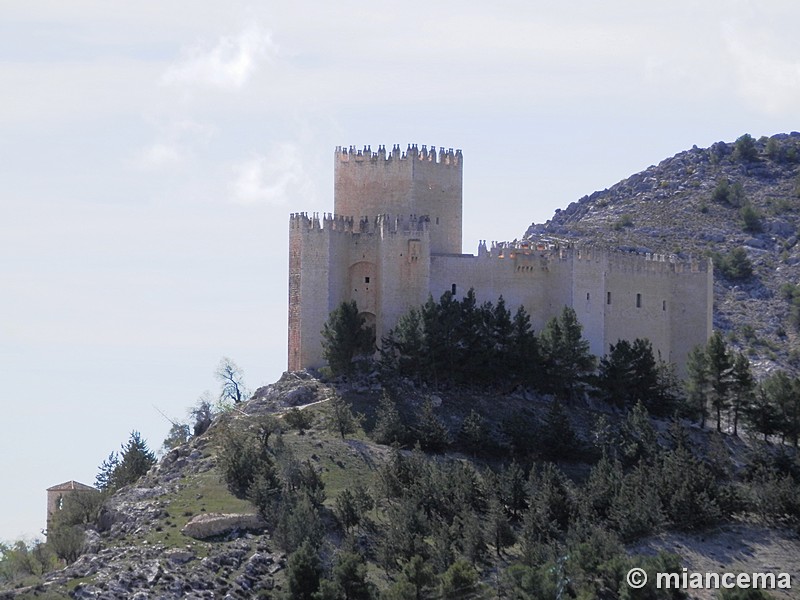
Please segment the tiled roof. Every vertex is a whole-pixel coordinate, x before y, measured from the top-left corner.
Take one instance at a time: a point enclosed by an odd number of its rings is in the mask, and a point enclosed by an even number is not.
[[[71,491],[78,490],[85,491],[96,490],[91,486],[86,485],[73,480],[66,482],[51,487],[46,490],[47,492],[53,491]]]

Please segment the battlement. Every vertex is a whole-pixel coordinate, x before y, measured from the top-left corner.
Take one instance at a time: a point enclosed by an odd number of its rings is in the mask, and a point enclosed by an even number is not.
[[[395,215],[383,214],[372,217],[362,217],[358,219],[352,217],[328,213],[312,213],[310,217],[307,212],[290,214],[290,229],[311,231],[342,232],[347,234],[400,233],[416,234],[428,231],[429,227],[429,220],[428,216],[408,215]]]
[[[366,163],[377,164],[381,162],[404,161],[423,161],[436,164],[455,167],[461,165],[463,157],[461,149],[448,148],[440,147],[437,154],[437,146],[431,146],[429,151],[428,146],[422,145],[420,149],[416,144],[408,144],[406,151],[402,152],[399,144],[395,144],[388,154],[384,145],[379,145],[377,152],[373,152],[370,145],[365,145],[361,151],[354,146],[347,147],[337,146],[335,150],[335,156],[338,162],[351,163]]]
[[[511,259],[527,256],[537,256],[541,258],[553,260],[569,260],[607,263],[610,269],[617,270],[661,272],[708,272],[713,267],[708,259],[692,256],[682,258],[675,254],[664,254],[645,252],[632,252],[591,244],[578,244],[570,242],[546,240],[531,241],[493,242],[489,248],[485,240],[479,240],[478,257],[490,259]]]

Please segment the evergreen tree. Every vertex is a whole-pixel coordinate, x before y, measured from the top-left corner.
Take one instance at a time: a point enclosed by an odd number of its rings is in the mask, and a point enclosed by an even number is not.
[[[621,407],[631,407],[640,401],[655,411],[663,410],[662,401],[666,394],[660,389],[659,369],[654,356],[651,343],[647,340],[637,338],[632,344],[624,339],[611,346],[610,353],[601,359],[598,370],[597,384],[601,395],[606,401]]]
[[[757,160],[758,156],[758,152],[756,147],[754,138],[749,134],[744,134],[737,139],[735,143],[733,156],[734,160],[745,162],[752,162]]]
[[[340,592],[339,598],[346,600],[370,600],[373,596],[372,586],[366,581],[367,567],[363,558],[357,553],[346,551],[338,552],[336,563],[333,569],[333,575],[334,581]]]
[[[333,373],[337,375],[351,375],[355,369],[353,361],[356,356],[369,354],[373,351],[375,338],[373,329],[367,327],[365,317],[360,314],[355,301],[341,303],[338,307],[331,312],[322,330],[323,355]]]
[[[338,432],[343,440],[347,434],[355,432],[360,426],[364,416],[360,414],[354,414],[346,400],[341,396],[336,394],[330,402],[330,407],[331,411],[329,423],[329,428],[333,431]]]
[[[581,452],[581,444],[560,401],[555,397],[550,405],[539,432],[539,443],[543,455],[550,460],[556,460],[572,458]]]
[[[539,374],[540,362],[537,339],[530,324],[530,317],[522,305],[517,310],[513,318],[509,343],[509,362],[512,367],[512,376],[525,385],[533,384]]]
[[[573,398],[594,370],[595,360],[589,349],[589,342],[582,337],[582,327],[573,308],[565,306],[559,318],[553,318],[547,324],[541,336],[541,348],[547,375],[546,390],[565,398]]]
[[[379,444],[401,444],[405,443],[408,437],[408,432],[397,407],[396,401],[385,391],[378,405],[376,422],[372,432],[372,438]]]
[[[427,361],[426,337],[423,327],[421,312],[413,307],[400,318],[395,328],[382,340],[381,357],[381,365],[384,370],[395,371],[405,377],[410,377],[419,382],[428,377],[429,373],[429,365]]]
[[[320,579],[322,571],[317,553],[309,542],[304,542],[298,549],[289,556],[287,571],[287,586],[290,598],[298,600],[312,600],[320,585]]]
[[[659,451],[656,432],[652,424],[648,412],[640,401],[629,412],[618,433],[614,438],[614,451],[613,458],[619,458],[627,467],[643,460],[650,462],[655,458]]]
[[[510,513],[513,519],[518,519],[521,512],[526,506],[528,497],[525,472],[515,460],[510,463],[506,463],[500,472],[495,487],[496,493],[501,502]]]
[[[113,491],[135,482],[151,468],[156,462],[155,454],[151,451],[139,432],[134,430],[130,435],[128,442],[122,446],[119,455],[113,452],[105,462],[101,465],[100,472],[97,477],[97,482],[100,489]]]
[[[710,402],[716,413],[716,430],[721,432],[721,425],[722,413],[727,409],[731,385],[732,363],[724,339],[719,331],[715,331],[706,346],[706,368],[709,382]]]
[[[442,576],[440,584],[440,598],[448,600],[464,600],[472,598],[476,598],[479,590],[479,584],[478,575],[473,566],[466,561],[460,559],[451,565]]]
[[[512,357],[514,325],[509,311],[506,307],[505,301],[502,294],[491,312],[487,311],[489,320],[488,335],[490,343],[490,351],[489,356],[492,367],[492,381],[503,382],[515,374],[511,370],[514,364]]]
[[[509,518],[500,502],[496,496],[491,496],[489,504],[488,517],[488,532],[491,538],[491,542],[494,546],[498,558],[502,557],[503,548],[513,545],[516,540]]]
[[[730,393],[734,435],[738,435],[738,426],[740,415],[751,402],[755,386],[755,380],[752,374],[749,361],[743,353],[737,353],[733,361],[730,383]]]
[[[454,317],[456,325],[454,343],[457,349],[456,364],[457,372],[452,374],[462,381],[490,380],[493,374],[492,369],[494,358],[491,354],[491,345],[490,332],[488,327],[486,306],[478,306],[474,289],[470,288],[467,294],[460,302],[452,306],[452,310],[458,313]],[[447,306],[442,306],[442,311],[446,310]]]
[[[417,422],[416,431],[418,440],[423,450],[434,452],[439,452],[445,449],[450,443],[450,436],[447,428],[438,416],[434,413],[433,406],[430,400],[426,400],[423,404],[422,409]]]
[[[745,417],[753,429],[762,435],[765,442],[767,441],[769,436],[774,434],[778,431],[779,425],[779,417],[778,410],[764,386],[763,385],[758,387],[750,402],[745,409]]]
[[[113,482],[114,473],[119,465],[119,456],[116,451],[112,451],[107,458],[101,464],[95,480],[95,487],[102,491],[109,490],[113,490],[114,480]]]
[[[687,411],[693,416],[698,418],[701,428],[704,428],[708,414],[707,400],[711,387],[711,380],[708,369],[708,359],[704,346],[698,345],[690,351],[687,361]]]
[[[415,555],[403,564],[402,571],[402,580],[408,582],[414,595],[406,597],[410,600],[422,600],[426,597],[425,591],[434,585],[436,579],[430,566],[421,555]]]
[[[794,446],[798,446],[798,437],[800,437],[800,393],[798,381],[790,377],[786,372],[781,370],[762,381],[762,386],[768,397],[771,405],[776,409],[778,416],[778,422],[777,433],[781,434],[782,443],[788,438]]]
[[[459,438],[466,448],[475,455],[483,448],[487,445],[487,434],[485,420],[482,416],[473,409],[462,423],[459,433]]]

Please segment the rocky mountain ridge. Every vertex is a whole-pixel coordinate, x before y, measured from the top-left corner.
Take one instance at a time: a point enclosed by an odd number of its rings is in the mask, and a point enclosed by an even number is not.
[[[783,289],[787,284],[796,285],[800,278],[800,246],[797,242],[800,223],[800,133],[794,132],[756,140],[746,134],[733,143],[719,142],[706,149],[694,147],[665,160],[606,189],[584,197],[559,211],[546,223],[531,225],[525,233],[525,239],[553,239],[597,243],[630,252],[653,252],[690,256],[715,256],[714,328],[722,330],[736,349],[746,350],[756,369],[763,374],[779,367],[795,372],[800,364],[800,351],[796,325],[790,322],[791,306]],[[722,262],[738,249],[743,249],[753,268],[752,277],[738,279],[726,276]]]

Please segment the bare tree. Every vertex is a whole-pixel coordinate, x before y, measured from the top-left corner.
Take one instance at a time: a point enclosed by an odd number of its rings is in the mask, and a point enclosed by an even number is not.
[[[222,385],[220,396],[220,401],[231,400],[235,403],[239,403],[247,398],[248,393],[243,380],[244,375],[242,370],[229,357],[223,357],[220,362],[215,374]]]

